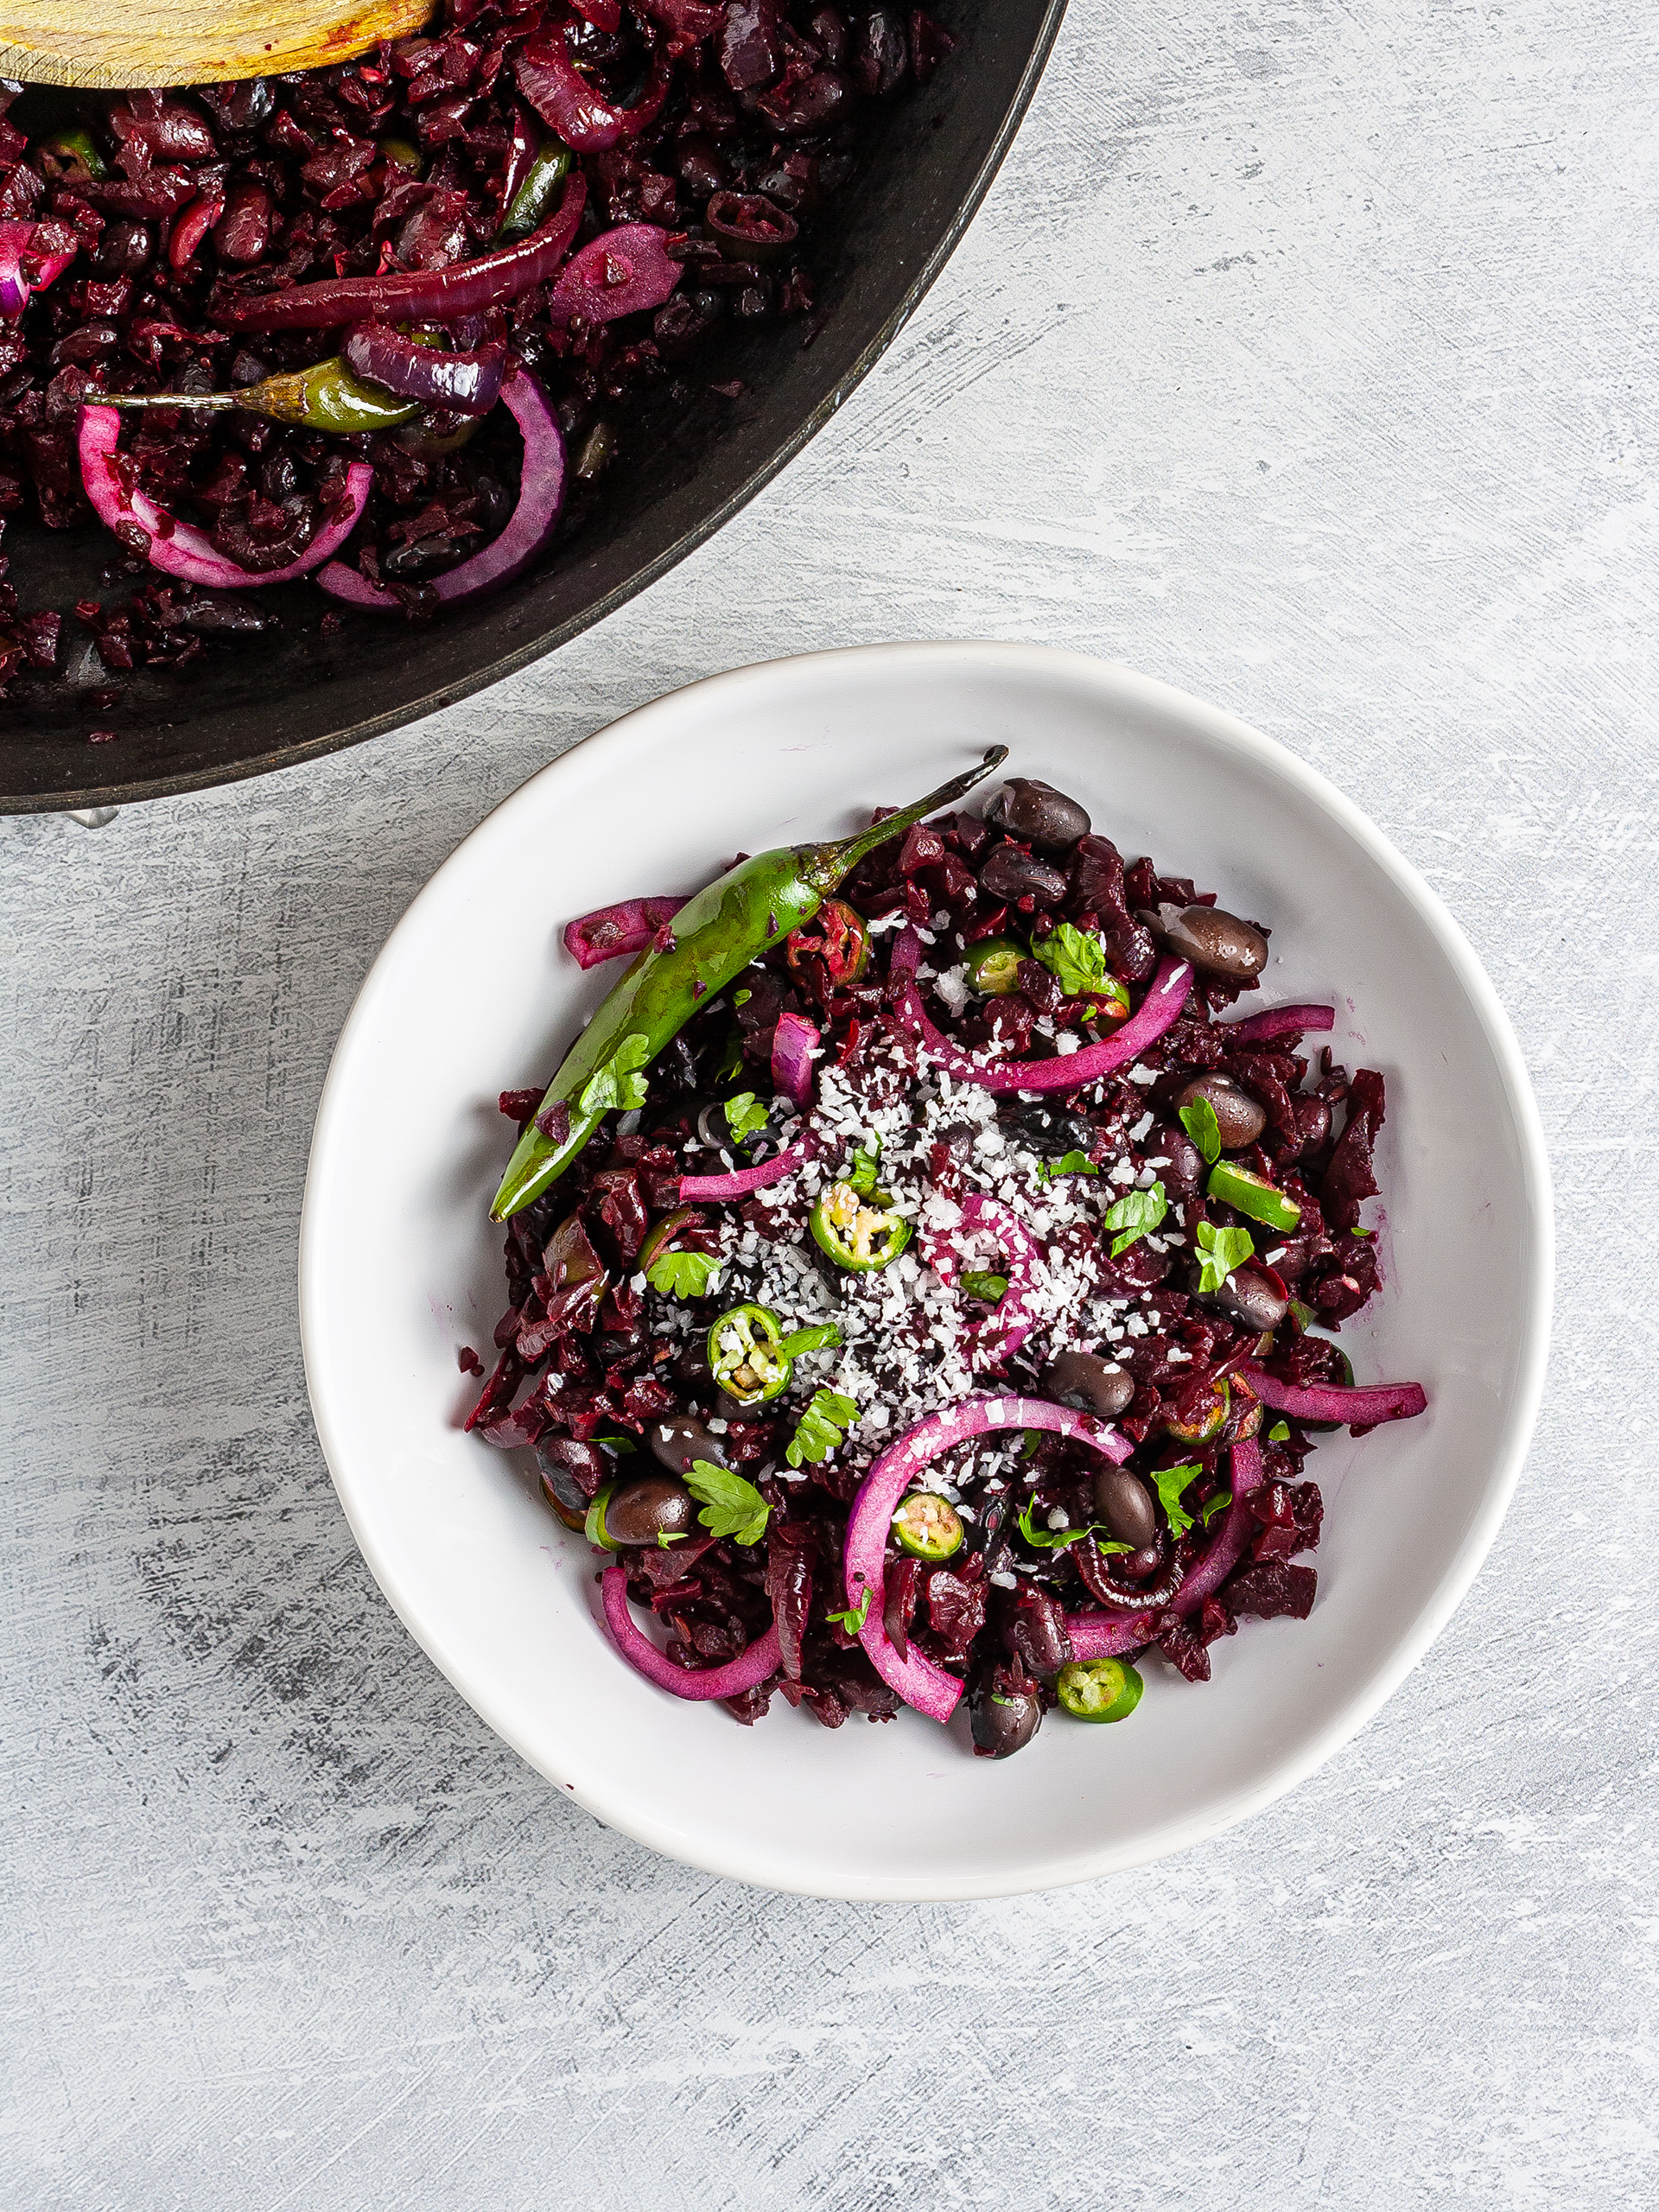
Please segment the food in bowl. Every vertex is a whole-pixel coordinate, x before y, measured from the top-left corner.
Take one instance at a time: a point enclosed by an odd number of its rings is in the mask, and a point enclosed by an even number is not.
[[[31,510],[54,529],[95,512],[111,531],[110,581],[142,580],[124,605],[77,604],[112,683],[137,664],[177,667],[273,620],[260,588],[306,576],[335,603],[421,620],[501,588],[605,498],[604,473],[629,440],[673,435],[657,404],[649,433],[634,418],[643,400],[678,409],[707,389],[734,398],[733,335],[783,315],[814,333],[813,228],[851,188],[874,114],[933,73],[955,41],[927,11],[766,0],[448,1],[432,36],[404,39],[340,67],[234,84],[74,99],[37,87],[0,90],[0,513]],[[0,605],[0,677],[62,662],[61,609],[23,614]]]
[[[602,1555],[603,1611],[619,1653],[664,1689],[756,1720],[776,1694],[830,1727],[911,1707],[944,1723],[966,1698],[976,1753],[1002,1758],[1027,1745],[1048,1714],[1111,1725],[1134,1713],[1150,1647],[1194,1682],[1241,1618],[1308,1615],[1323,1502],[1304,1467],[1319,1430],[1413,1417],[1427,1402],[1418,1383],[1357,1385],[1336,1337],[1379,1287],[1375,1232],[1362,1221],[1386,1104],[1383,1076],[1302,1048],[1334,1025],[1328,1005],[1233,1011],[1260,984],[1270,931],[1142,857],[1128,863],[1076,800],[1033,778],[1010,778],[981,817],[957,804],[1007,758],[999,746],[975,769],[847,839],[742,859],[689,901],[639,897],[568,924],[564,942],[584,967],[632,958],[546,1088],[501,1094],[521,1133],[493,1209],[507,1224],[508,1307],[494,1333],[499,1354],[467,1424],[497,1446],[534,1449],[548,1505]],[[637,1603],[671,1630],[661,1649],[633,1618]]]

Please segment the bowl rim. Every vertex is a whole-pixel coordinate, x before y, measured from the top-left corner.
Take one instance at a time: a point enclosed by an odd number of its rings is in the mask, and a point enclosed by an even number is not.
[[[982,206],[1024,121],[1058,36],[1068,0],[1046,0],[1037,32],[1010,99],[963,197],[918,265],[911,283],[836,383],[790,433],[721,502],[645,563],[562,622],[423,696],[319,735],[226,764],[117,782],[92,782],[70,789],[10,794],[0,788],[0,815],[64,812],[127,805],[239,782],[303,765],[441,712],[558,650],[653,585],[703,543],[766,487],[840,410],[901,332],[954,253]]]
[[[320,1096],[308,1166],[297,1260],[302,1351],[318,1440],[352,1533],[379,1587],[406,1630],[474,1710],[544,1779],[602,1821],[666,1856],[714,1874],[783,1893],[855,1901],[942,1902],[1027,1894],[1097,1878],[1182,1851],[1243,1821],[1299,1786],[1365,1726],[1441,1633],[1478,1575],[1513,1497],[1532,1438],[1543,1386],[1552,1318],[1555,1243],[1549,1165],[1537,1105],[1510,1018],[1467,938],[1438,893],[1351,799],[1299,756],[1223,709],[1122,664],[1064,648],[1023,643],[940,640],[868,645],[771,658],[696,680],[627,712],[536,772],[487,813],[426,881],[377,953],[341,1027]],[[472,845],[488,839],[515,811],[543,804],[541,794],[577,752],[589,773],[602,757],[645,741],[690,692],[729,698],[789,671],[810,687],[816,673],[863,664],[941,662],[957,673],[997,675],[1092,687],[1104,709],[1135,707],[1179,715],[1207,738],[1290,781],[1360,845],[1417,914],[1465,990],[1494,1059],[1515,1123],[1532,1237],[1515,1384],[1504,1408],[1502,1435],[1483,1498],[1433,1592],[1371,1675],[1320,1726],[1223,1799],[1155,1826],[1139,1836],[1036,1869],[1031,1876],[919,1874],[913,1882],[803,1878],[762,1852],[697,1850],[680,1826],[651,1816],[610,1783],[607,1772],[550,1775],[533,1749],[493,1709],[490,1688],[449,1646],[441,1628],[401,1602],[396,1580],[354,1496],[333,1419],[312,1321],[323,1259],[315,1196],[320,1165],[346,1116],[351,1059],[387,958]]]

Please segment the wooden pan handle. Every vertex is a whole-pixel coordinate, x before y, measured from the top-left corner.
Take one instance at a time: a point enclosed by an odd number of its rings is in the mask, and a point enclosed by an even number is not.
[[[214,83],[334,64],[364,53],[382,41],[417,32],[431,12],[434,0],[362,0],[353,13],[341,17],[342,0],[95,0],[95,4],[74,4],[74,0],[0,0],[0,76],[79,88],[115,89]]]

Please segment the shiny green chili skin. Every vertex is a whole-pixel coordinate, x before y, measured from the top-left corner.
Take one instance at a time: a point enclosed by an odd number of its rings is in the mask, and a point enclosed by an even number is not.
[[[569,149],[559,142],[544,145],[533,160],[508,209],[498,236],[501,240],[508,241],[534,231],[548,216],[570,169],[573,157]]]
[[[519,1140],[491,1208],[491,1220],[503,1221],[539,1197],[582,1150],[607,1109],[582,1111],[575,1102],[627,1038],[645,1039],[637,1067],[647,1067],[701,1007],[731,983],[753,959],[803,925],[868,853],[963,795],[1007,759],[1007,747],[990,747],[979,766],[851,837],[821,844],[775,849],[742,861],[690,899],[675,916],[671,944],[643,953],[605,999],[548,1086],[538,1116],[556,1104],[569,1108],[569,1132],[558,1141],[531,1122]]]

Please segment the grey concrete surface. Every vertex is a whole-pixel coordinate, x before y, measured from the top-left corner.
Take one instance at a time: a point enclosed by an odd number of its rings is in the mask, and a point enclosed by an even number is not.
[[[96,834],[55,817],[1,823],[5,1342],[0,1690],[5,1783],[0,2203],[139,2212],[554,2207],[887,2212],[888,2208],[1639,2207],[1657,2200],[1654,1478],[1655,711],[1659,697],[1658,16],[1607,1],[1075,0],[1053,67],[987,208],[913,325],[836,422],[760,500],[665,582],[555,659],[445,715],[305,771],[127,813]],[[1512,1010],[1540,1095],[1557,1174],[1562,1271],[1550,1390],[1522,1492],[1474,1592],[1429,1658],[1360,1739],[1293,1798],[1207,1847],[1103,1885],[993,1906],[846,1908],[759,1896],[661,1862],[558,1800],[466,1709],[401,1630],[352,1547],[306,1411],[293,1270],[309,1126],[333,1039],[385,931],[438,861],[496,800],[548,758],[664,688],[736,663],[842,641],[954,634],[1057,640],[1118,658],[1223,702],[1334,776],[1443,891]]]

